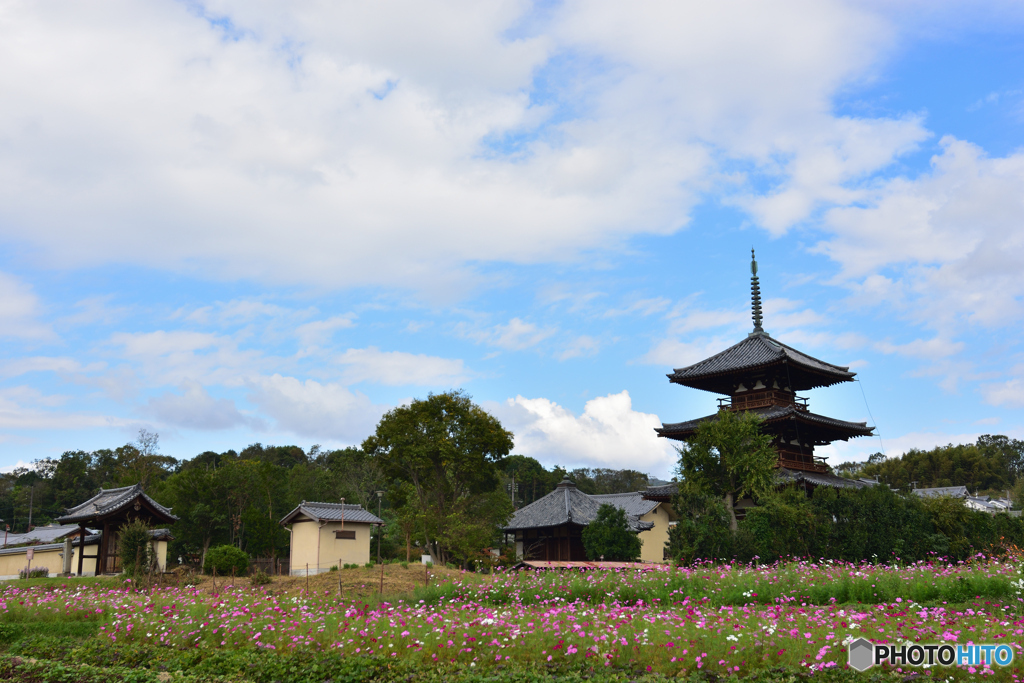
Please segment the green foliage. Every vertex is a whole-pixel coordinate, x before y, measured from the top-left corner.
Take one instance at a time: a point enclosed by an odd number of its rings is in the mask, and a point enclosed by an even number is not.
[[[496,491],[499,481],[496,463],[507,455],[512,446],[512,434],[503,429],[499,421],[472,402],[469,396],[459,390],[440,394],[430,394],[426,400],[414,400],[410,405],[392,409],[382,418],[374,434],[363,443],[363,450],[374,458],[389,481],[388,497],[403,520],[409,534],[418,538],[433,556],[443,563],[453,559],[464,562],[493,536],[496,529],[511,514],[511,502]]]
[[[371,561],[370,562],[366,562],[364,565],[365,568],[371,569],[375,567],[375,563]]]
[[[140,520],[135,520],[122,526],[117,532],[118,552],[123,574],[129,577],[141,575],[147,572],[153,561],[152,546],[148,525]]]
[[[844,463],[835,470],[844,476],[873,478],[877,475],[882,482],[895,488],[909,488],[914,481],[919,488],[966,486],[972,492],[986,491],[1003,495],[1024,473],[1024,441],[1000,435],[983,435],[973,444],[940,446],[927,451],[912,449],[900,457],[886,458],[880,454],[874,454],[867,462]]]
[[[627,469],[617,470],[605,468],[576,468],[567,473],[568,478],[574,482],[579,490],[590,495],[598,495],[633,492],[646,489],[648,484],[648,475],[638,471]]]
[[[26,568],[19,571],[19,578],[23,579],[44,578],[49,576],[49,569],[45,567],[33,567],[31,568]]]
[[[669,553],[682,563],[703,559],[773,562],[787,557],[809,557],[855,561],[906,562],[943,557],[961,561],[978,552],[1001,552],[1011,545],[1024,546],[1024,520],[1003,514],[991,515],[967,508],[959,498],[924,498],[878,486],[855,489],[838,489],[820,486],[809,499],[799,488],[791,487],[762,496],[757,507],[748,510],[733,539],[727,533],[727,515],[717,499],[682,487],[674,503],[681,518],[669,536]]]
[[[631,530],[624,510],[608,504],[601,504],[596,517],[582,532],[582,541],[589,560],[598,560],[602,558],[606,561],[634,561],[640,556],[641,542],[636,533]]]
[[[263,570],[258,568],[250,575],[250,583],[254,586],[263,586],[272,583],[272,578],[266,573],[262,571]],[[331,569],[338,571],[336,566]]]
[[[730,517],[721,498],[717,496],[705,493],[688,484],[682,484],[672,502],[679,518],[677,524],[669,530],[668,553],[674,560],[687,564],[702,558],[727,558],[733,556],[734,536],[730,531]]]
[[[761,419],[753,412],[737,413],[721,409],[715,419],[706,420],[699,425],[695,433],[679,450],[680,459],[678,469],[681,480],[696,492],[721,498],[730,517],[730,526],[735,530],[736,522],[733,511],[733,504],[744,496],[761,497],[773,488],[777,455],[772,445],[772,436],[760,433]]]
[[[565,475],[565,471],[557,467],[550,471],[546,470],[540,462],[531,457],[513,454],[500,459],[496,464],[500,473],[500,482],[501,490],[508,493],[513,477],[518,488],[516,499],[518,508],[529,504],[551,492],[557,484]]]
[[[205,573],[211,574],[216,570],[217,575],[224,576],[233,574],[237,576],[243,575],[247,571],[249,564],[249,557],[243,550],[231,545],[222,545],[210,549],[207,554],[203,569]]]

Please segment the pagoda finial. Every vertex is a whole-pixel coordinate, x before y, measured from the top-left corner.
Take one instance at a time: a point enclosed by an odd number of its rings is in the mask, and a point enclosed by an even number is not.
[[[762,312],[759,279],[757,275],[758,269],[754,250],[752,247],[751,278],[752,310],[752,316],[754,324],[753,334],[765,333],[762,327]]]

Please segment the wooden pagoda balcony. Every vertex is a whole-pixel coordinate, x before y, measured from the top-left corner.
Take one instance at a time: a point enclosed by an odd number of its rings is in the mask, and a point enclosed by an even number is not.
[[[797,450],[792,450],[789,448],[777,448],[779,456],[778,465],[789,469],[822,473],[826,473],[828,469],[824,458],[807,453],[802,453]]]
[[[785,391],[769,389],[763,390],[749,391],[734,395],[728,398],[722,398],[718,399],[720,409],[727,409],[731,411],[740,411],[773,406],[792,406],[801,411],[808,411],[807,399]]]

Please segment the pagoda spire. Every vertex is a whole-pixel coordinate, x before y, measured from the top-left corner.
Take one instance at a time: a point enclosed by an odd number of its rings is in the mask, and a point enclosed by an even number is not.
[[[762,323],[762,309],[758,273],[758,268],[754,250],[752,247],[751,275],[752,315],[754,325],[753,334],[764,334]]]

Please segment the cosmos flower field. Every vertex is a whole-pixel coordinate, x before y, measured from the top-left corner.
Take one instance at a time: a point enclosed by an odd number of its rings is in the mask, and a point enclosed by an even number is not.
[[[443,667],[482,674],[526,667],[551,674],[711,675],[743,679],[771,669],[827,679],[846,667],[846,643],[862,635],[878,643],[1006,643],[1015,649],[1015,661],[1009,668],[935,668],[935,680],[966,679],[981,674],[1000,680],[1024,680],[1024,582],[1018,562],[980,561],[953,566],[923,563],[907,566],[800,562],[758,567],[720,566],[613,571],[511,572],[485,576],[470,574],[406,595],[372,602],[345,600],[329,591],[287,596],[245,585],[213,591],[193,588],[158,588],[146,591],[54,584],[20,589],[15,581],[0,590],[0,624],[35,620],[93,622],[98,626],[90,641],[110,649],[135,648],[154,653],[151,660],[159,662],[163,653],[191,653],[197,657],[246,652],[285,659],[312,652],[331,659],[401,664],[402,671]]]

